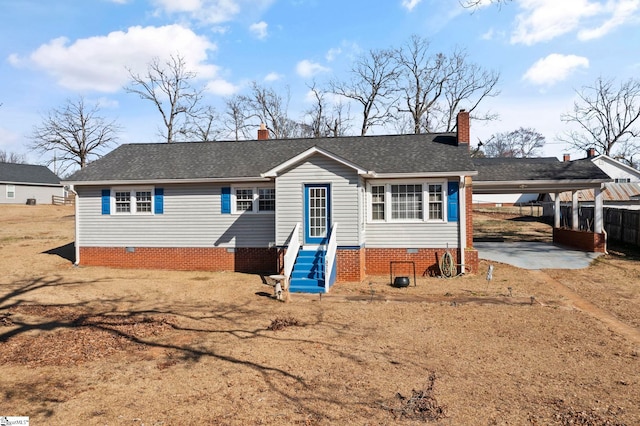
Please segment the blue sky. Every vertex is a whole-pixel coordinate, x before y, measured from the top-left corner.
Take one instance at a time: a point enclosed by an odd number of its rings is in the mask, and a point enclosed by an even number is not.
[[[494,133],[532,126],[548,139],[544,155],[558,156],[571,151],[573,159],[585,156],[556,141],[557,135],[570,129],[559,118],[572,107],[576,89],[593,83],[600,76],[621,81],[640,75],[640,0],[514,0],[502,6],[483,5],[472,11],[461,7],[459,0],[388,0],[375,2],[358,0],[60,0],[0,0],[0,85],[0,150],[26,154],[29,163],[42,163],[47,159],[26,149],[33,126],[40,124],[44,113],[82,95],[89,102],[99,102],[102,117],[116,120],[122,127],[120,143],[158,141],[159,115],[152,104],[122,90],[129,80],[128,68],[143,73],[151,59],[179,53],[207,89],[205,102],[220,109],[225,96],[245,93],[251,80],[283,92],[288,85],[291,97],[289,115],[298,119],[307,107],[308,85],[314,80],[321,87],[331,78],[346,78],[354,56],[373,48],[400,47],[413,33],[429,39],[433,51],[451,52],[456,48],[465,49],[471,61],[501,73],[500,95],[488,101],[483,108],[499,114],[500,119],[489,124],[472,123],[472,145]],[[374,129],[373,133],[388,133],[387,129]]]

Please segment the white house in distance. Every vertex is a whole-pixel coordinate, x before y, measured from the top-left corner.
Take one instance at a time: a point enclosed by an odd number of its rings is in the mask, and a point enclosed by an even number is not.
[[[606,183],[602,191],[602,196],[605,207],[635,210],[640,210],[640,171],[622,163],[606,155],[595,155],[595,150],[592,148],[587,151],[587,158],[600,169],[612,178],[613,182]],[[578,190],[576,194],[579,205],[592,207],[594,204],[594,191],[590,189]],[[544,198],[549,203],[543,203],[544,207],[543,215],[548,216],[553,215],[553,196],[550,194]],[[564,192],[559,194],[561,206],[567,206],[572,204],[572,196],[571,192]],[[570,156],[566,153],[563,158],[565,162],[570,161]]]
[[[60,178],[45,166],[24,164],[6,163],[0,163],[0,204],[52,204],[54,196],[64,197],[64,188],[60,181]]]

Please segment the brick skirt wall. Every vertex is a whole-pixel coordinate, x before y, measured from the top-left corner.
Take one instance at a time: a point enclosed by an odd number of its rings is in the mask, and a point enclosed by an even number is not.
[[[605,252],[605,237],[603,233],[598,234],[593,232],[560,228],[553,228],[553,243],[589,252]]]
[[[278,255],[276,248],[237,248],[229,250],[225,248],[156,248],[136,247],[133,252],[129,252],[123,247],[80,247],[80,265],[116,267],[121,268],[185,270],[230,271],[249,273],[276,273]]]
[[[415,262],[416,275],[436,276],[440,274],[439,263],[446,249],[416,249],[411,252],[404,248],[366,248],[366,254],[365,271],[367,275],[375,275],[390,274],[390,261],[398,261]],[[478,254],[476,250],[468,248],[465,252],[465,263],[468,268],[466,272],[477,273],[478,269]],[[408,273],[411,266],[400,264],[394,267],[394,272],[402,272],[404,267],[404,272]],[[460,254],[458,249],[451,250],[455,264],[460,264]]]
[[[282,265],[282,257],[285,251],[272,248],[238,248],[231,250],[224,248],[152,248],[136,247],[132,252],[123,247],[80,247],[80,265],[141,269],[196,270],[213,271],[233,271],[237,272],[270,274],[278,272],[278,265]],[[417,275],[439,276],[439,262],[446,249],[417,249],[415,253],[410,253],[404,248],[338,248],[336,282],[359,282],[365,279],[367,275],[388,275],[390,271],[390,261],[414,261]],[[468,248],[465,252],[465,262],[468,267],[468,272],[478,273],[478,252]],[[398,264],[393,271],[399,273],[409,273],[408,266]],[[455,263],[459,263],[459,250],[452,250]]]

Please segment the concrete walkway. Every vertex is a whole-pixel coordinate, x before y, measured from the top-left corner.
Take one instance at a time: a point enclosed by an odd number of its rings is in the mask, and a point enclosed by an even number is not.
[[[522,269],[536,270],[543,269],[582,269],[588,267],[591,262],[602,254],[578,251],[555,246],[553,244],[540,242],[474,242],[474,247],[478,250],[479,258],[512,265]]]

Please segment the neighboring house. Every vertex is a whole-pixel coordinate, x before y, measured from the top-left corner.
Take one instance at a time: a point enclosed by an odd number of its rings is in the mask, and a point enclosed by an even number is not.
[[[605,207],[634,210],[640,209],[640,171],[622,163],[612,158],[605,155],[594,156],[594,149],[588,149],[586,160],[589,160],[601,170],[611,177],[614,180],[605,184],[602,193],[602,199]],[[580,206],[594,207],[595,194],[592,188],[576,191],[577,200]],[[553,215],[553,208],[554,194],[546,194],[543,200],[544,212],[545,217]],[[563,192],[559,194],[561,206],[564,208],[572,205],[572,192]],[[571,161],[569,155],[565,154],[563,160],[565,162]]]
[[[66,179],[76,193],[76,263],[81,265],[192,270],[223,270],[247,272],[283,272],[291,281],[292,291],[326,292],[334,281],[359,281],[372,274],[389,274],[391,261],[413,262],[419,275],[435,267],[445,250],[450,249],[455,263],[475,272],[478,265],[477,252],[472,249],[471,184],[476,171],[469,154],[469,113],[458,114],[458,133],[275,140],[264,140],[264,130],[259,131],[259,139],[255,141],[142,144],[123,145]]]
[[[591,161],[614,180],[614,183],[640,183],[640,171],[634,168],[624,164],[608,156],[604,155],[594,156],[593,148],[587,151],[587,158],[591,159]],[[565,160],[569,160],[569,156],[565,156]]]
[[[41,204],[52,204],[52,196],[64,197],[64,187],[60,182],[60,178],[57,176],[45,166],[9,163],[0,163],[0,204],[27,204],[27,202]]]

